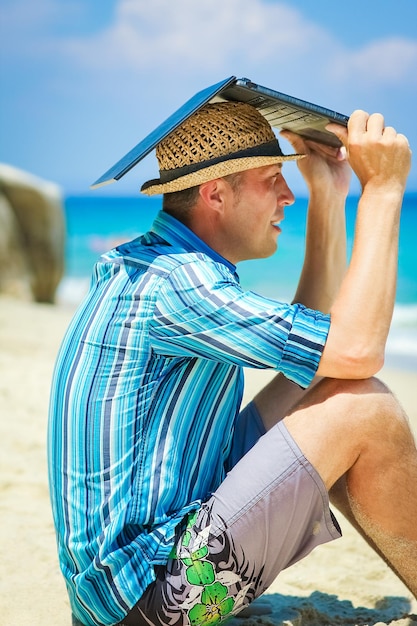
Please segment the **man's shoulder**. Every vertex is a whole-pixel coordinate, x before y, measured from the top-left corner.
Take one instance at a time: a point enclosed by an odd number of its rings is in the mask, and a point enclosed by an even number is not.
[[[237,275],[232,271],[227,262],[222,262],[221,258],[214,258],[204,251],[190,250],[178,245],[173,246],[155,236],[151,238],[146,235],[122,244],[102,257],[102,261],[123,266],[132,279],[135,274],[137,280],[147,277],[166,279],[172,278],[174,282],[198,283],[207,284],[223,281],[236,284],[238,280]]]
[[[202,281],[208,281],[206,282],[217,281],[220,279],[233,282],[237,282],[235,275],[226,264],[214,259],[203,252],[196,251],[194,252],[185,251],[182,253],[177,253],[170,255],[162,261],[169,268],[174,277],[183,274],[192,277],[200,277]]]

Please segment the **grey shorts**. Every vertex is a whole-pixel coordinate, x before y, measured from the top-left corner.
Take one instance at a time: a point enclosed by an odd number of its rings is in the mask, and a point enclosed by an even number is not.
[[[305,556],[318,545],[340,537],[340,529],[330,509],[327,491],[319,475],[302,453],[282,422],[266,433],[255,405],[251,402],[240,414],[230,458],[230,469],[224,481],[198,511],[190,516],[178,536],[177,544],[167,564],[156,569],[156,578],[123,622],[125,626],[164,625],[181,626],[214,623],[235,615],[268,589],[280,572]]]

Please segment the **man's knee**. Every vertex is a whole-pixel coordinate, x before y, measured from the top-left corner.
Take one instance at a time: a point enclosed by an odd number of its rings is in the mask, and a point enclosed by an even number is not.
[[[388,463],[402,456],[406,456],[410,453],[414,454],[416,443],[407,415],[394,395],[384,383],[376,378],[361,381],[348,381],[347,385],[342,384],[345,390],[340,392],[344,399],[344,411],[348,429],[341,427],[340,432],[350,439],[360,455],[368,454],[372,457],[378,457],[383,465],[383,458]],[[339,421],[344,421],[342,415]]]
[[[410,432],[405,414],[394,396],[383,382],[376,378],[363,380],[351,380],[323,379],[304,397],[302,402],[284,419],[287,427],[303,452],[321,474],[326,484],[331,485],[353,465],[366,452],[375,457],[389,455],[394,456],[410,439]]]
[[[330,402],[334,407],[339,409],[336,413],[349,411],[351,416],[358,415],[359,418],[369,416],[398,414],[399,419],[403,418],[403,410],[395,397],[388,387],[379,378],[373,377],[372,378],[356,380],[354,379],[348,380],[323,378],[312,391],[312,396],[313,402]]]
[[[326,397],[343,396],[347,395],[353,398],[357,396],[364,397],[370,396],[393,397],[392,393],[386,385],[381,380],[375,377],[364,379],[349,379],[323,378],[316,386],[313,390],[317,395],[323,395]]]
[[[393,429],[407,430],[409,429],[407,416],[396,398],[386,384],[376,377],[367,379],[353,380],[323,379],[318,386],[317,392],[327,398],[333,406],[335,419],[339,419],[343,422],[347,419],[348,423],[361,431],[362,427],[366,432],[386,432]]]

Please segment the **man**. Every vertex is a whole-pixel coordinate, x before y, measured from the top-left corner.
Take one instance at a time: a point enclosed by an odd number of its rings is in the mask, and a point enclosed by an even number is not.
[[[354,111],[347,130],[331,123],[329,127],[344,143],[345,153],[284,132],[298,154],[284,157],[269,124],[252,106],[240,103],[205,105],[156,147],[161,177],[142,186],[146,194],[164,193],[163,208],[149,233],[104,255],[95,268],[93,286],[69,328],[58,359],[52,390],[49,440],[50,482],[60,561],[77,624],[212,624],[237,613],[267,589],[281,570],[308,554],[315,546],[340,536],[340,529],[329,507],[329,496],[416,595],[417,591],[417,450],[405,416],[389,390],[373,376],[381,366],[394,303],[400,207],[410,166],[410,150],[406,138],[385,124],[382,115]],[[241,260],[269,256],[276,250],[284,209],[295,200],[282,175],[282,162],[296,158],[310,192],[305,261],[293,305],[242,291],[235,266]],[[352,167],[362,186],[352,258],[346,270],[344,206]],[[243,367],[276,369],[276,376],[241,413]]]

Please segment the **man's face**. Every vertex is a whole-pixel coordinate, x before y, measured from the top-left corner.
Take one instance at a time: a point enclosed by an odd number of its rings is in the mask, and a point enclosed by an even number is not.
[[[282,165],[265,166],[246,171],[241,173],[238,187],[233,193],[233,203],[229,206],[226,222],[230,244],[227,258],[235,264],[240,261],[244,260],[269,257],[276,251],[278,237],[281,231],[279,224],[284,219],[284,207],[293,204],[294,197],[282,174]]]

